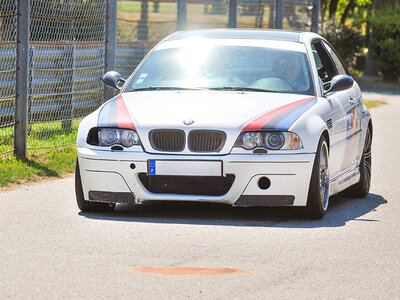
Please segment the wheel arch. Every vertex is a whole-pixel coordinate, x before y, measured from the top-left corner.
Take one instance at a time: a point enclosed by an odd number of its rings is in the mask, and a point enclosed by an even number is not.
[[[329,153],[330,151],[330,137],[329,132],[326,128],[322,131],[321,136],[321,137],[324,136],[326,140],[328,148]]]

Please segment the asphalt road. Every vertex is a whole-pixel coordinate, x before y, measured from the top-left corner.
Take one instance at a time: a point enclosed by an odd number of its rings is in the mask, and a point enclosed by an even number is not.
[[[299,219],[288,209],[241,209],[220,205],[169,203],[145,205],[138,207],[120,206],[113,214],[84,214],[79,212],[75,203],[73,178],[48,182],[0,193],[0,298],[39,298],[52,299],[63,298],[106,299],[165,299],[202,298],[206,299],[315,298],[400,298],[400,229],[398,215],[400,211],[400,157],[400,97],[366,94],[364,98],[387,99],[390,103],[372,110],[374,125],[372,186],[370,195],[363,199],[350,199],[338,197],[331,199],[329,212],[323,220],[313,221]],[[140,272],[140,267],[166,268],[189,267],[239,269],[236,273],[229,269],[210,269],[203,274],[170,275],[179,269],[166,269],[167,275]]]

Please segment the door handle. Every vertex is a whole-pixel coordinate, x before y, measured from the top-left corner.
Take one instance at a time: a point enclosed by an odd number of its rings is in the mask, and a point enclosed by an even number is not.
[[[357,102],[358,104],[359,98],[350,97],[349,99],[349,103],[352,105],[355,105]]]

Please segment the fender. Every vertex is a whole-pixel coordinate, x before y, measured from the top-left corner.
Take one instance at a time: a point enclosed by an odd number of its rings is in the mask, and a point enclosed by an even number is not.
[[[86,142],[86,140],[89,130],[94,127],[97,127],[97,122],[99,114],[103,107],[107,102],[102,105],[95,111],[90,114],[83,119],[80,124],[79,127],[77,135],[77,147],[85,147],[89,146]]]
[[[307,111],[302,115],[290,126],[289,131],[297,133],[300,137],[302,141],[305,152],[310,153],[316,153],[318,144],[320,137],[324,131],[328,131],[328,139],[330,140],[329,130],[324,120],[317,111],[321,110],[325,110],[325,106],[323,101],[318,101],[319,103]],[[326,114],[321,114],[322,115]]]

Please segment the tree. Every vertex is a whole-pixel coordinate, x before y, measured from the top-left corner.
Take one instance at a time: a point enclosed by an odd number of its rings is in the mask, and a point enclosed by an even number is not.
[[[370,9],[373,0],[321,0],[321,20],[323,24],[326,19],[331,23],[339,23],[344,25],[348,19],[350,17],[358,19],[363,18],[366,10]]]
[[[366,61],[364,69],[364,75],[373,76],[377,76],[378,74],[378,65],[376,59],[376,55],[373,51],[369,51],[367,55]],[[373,0],[372,11],[374,11],[385,8],[393,8],[395,7],[398,0]],[[371,44],[373,40],[373,36],[378,33],[370,32],[369,34],[369,29],[367,32],[370,45]],[[370,24],[367,24],[367,29],[371,28]]]

